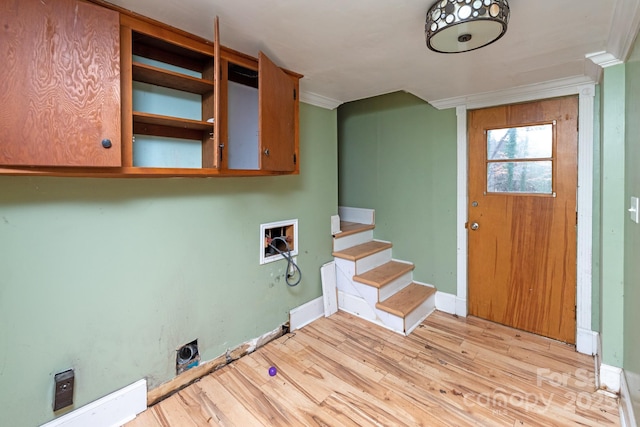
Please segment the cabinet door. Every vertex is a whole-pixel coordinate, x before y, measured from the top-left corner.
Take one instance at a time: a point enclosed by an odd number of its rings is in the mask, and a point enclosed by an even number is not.
[[[120,166],[121,160],[119,25],[119,13],[96,5],[77,0],[1,0],[0,6],[0,98],[0,165],[53,166]]]
[[[297,109],[296,84],[294,79],[283,71],[260,51],[259,58],[259,127],[260,169],[268,171],[294,171],[296,167],[296,115]]]

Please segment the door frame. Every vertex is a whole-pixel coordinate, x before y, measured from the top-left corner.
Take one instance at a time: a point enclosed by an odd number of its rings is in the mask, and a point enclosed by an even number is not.
[[[447,106],[456,108],[457,123],[457,293],[455,303],[455,315],[467,317],[468,266],[467,229],[465,225],[468,219],[467,205],[468,199],[468,159],[467,110],[570,95],[579,95],[578,146],[578,174],[577,207],[578,221],[577,232],[576,347],[577,352],[592,355],[597,354],[598,342],[598,332],[592,331],[592,274],[593,198],[593,159],[595,84],[586,79],[567,79],[546,84],[476,96],[466,97],[463,102]],[[437,108],[446,108],[446,105],[433,105]]]

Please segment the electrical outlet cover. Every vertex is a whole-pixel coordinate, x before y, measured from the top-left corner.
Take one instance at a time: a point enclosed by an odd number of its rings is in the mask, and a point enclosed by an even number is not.
[[[53,410],[57,411],[66,407],[73,405],[74,375],[74,371],[70,368],[69,370],[56,374],[54,378],[55,388]]]

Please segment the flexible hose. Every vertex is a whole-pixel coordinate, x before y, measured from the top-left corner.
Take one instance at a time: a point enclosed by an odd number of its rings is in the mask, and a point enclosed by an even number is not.
[[[290,248],[285,238],[281,237],[274,237],[268,245],[281,255],[287,260],[287,265],[285,279],[286,282],[289,287],[293,287],[298,285],[301,281],[302,277],[301,271],[297,264],[295,263],[291,254]],[[286,252],[281,250],[274,246],[273,242],[279,240],[284,242],[286,248]],[[297,279],[294,283],[289,280],[297,275]]]

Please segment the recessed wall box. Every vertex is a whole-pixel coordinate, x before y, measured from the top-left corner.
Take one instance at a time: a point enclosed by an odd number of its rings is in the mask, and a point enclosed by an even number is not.
[[[260,225],[260,264],[264,264],[283,259],[283,257],[280,253],[289,250],[292,257],[298,255],[298,219],[287,220],[263,224]]]
[[[71,369],[61,372],[56,374],[54,378],[55,388],[54,395],[53,410],[57,411],[66,407],[73,405],[74,375],[74,371]]]

